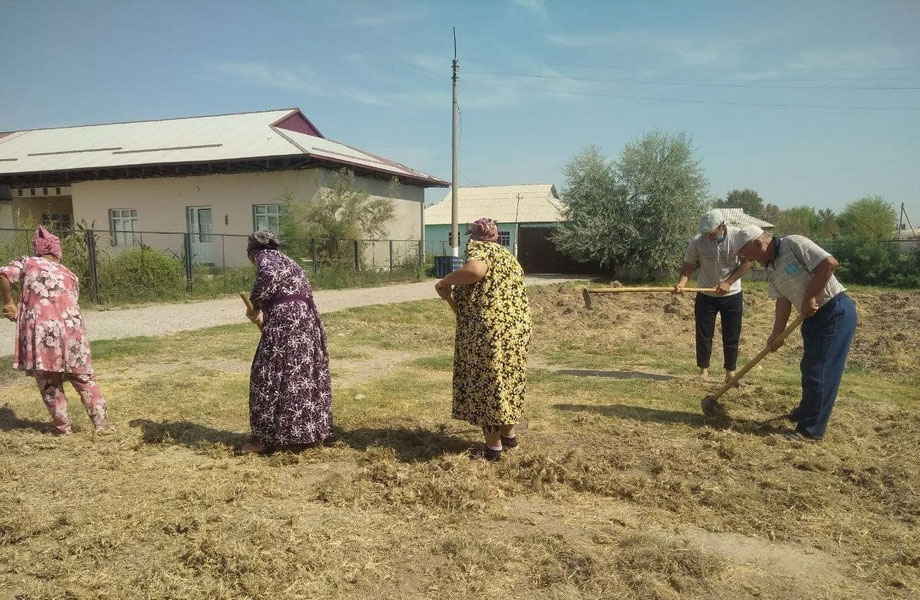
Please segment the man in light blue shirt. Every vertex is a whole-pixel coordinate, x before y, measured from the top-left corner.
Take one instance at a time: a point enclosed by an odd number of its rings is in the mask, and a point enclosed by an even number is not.
[[[793,306],[806,318],[802,326],[804,352],[800,365],[802,376],[802,397],[799,405],[788,417],[797,424],[795,431],[787,435],[790,439],[816,441],[823,438],[834,405],[849,349],[857,324],[856,307],[834,275],[838,260],[805,236],[795,235],[777,238],[756,227],[744,227],[738,235],[738,253],[743,258],[757,261],[765,266],[769,283],[768,296],[776,299],[773,331],[766,343],[774,352],[783,344],[775,340],[785,328]]]

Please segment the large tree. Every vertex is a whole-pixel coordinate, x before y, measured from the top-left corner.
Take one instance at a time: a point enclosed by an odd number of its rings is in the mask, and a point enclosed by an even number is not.
[[[896,212],[892,205],[879,196],[867,196],[849,203],[840,214],[839,219],[842,235],[867,240],[891,239],[896,231]]]
[[[820,222],[817,214],[813,208],[808,206],[799,206],[780,211],[778,217],[774,223],[776,232],[781,235],[789,235],[794,234],[803,235],[810,238],[816,238]]]
[[[713,203],[714,208],[742,208],[746,214],[759,218],[763,218],[764,208],[765,203],[763,199],[755,190],[749,189],[740,190],[734,189],[727,194],[725,199],[718,199]]]
[[[563,197],[566,222],[557,229],[554,240],[562,251],[581,261],[596,262],[608,267],[622,265],[645,270],[674,267],[679,264],[687,241],[693,234],[699,214],[705,209],[708,182],[695,155],[690,138],[685,133],[671,134],[656,130],[626,144],[618,160],[611,164],[596,147],[586,148],[566,165]]]

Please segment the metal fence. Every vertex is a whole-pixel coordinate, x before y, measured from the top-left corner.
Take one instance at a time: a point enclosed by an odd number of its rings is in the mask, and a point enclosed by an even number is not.
[[[84,293],[88,294],[94,304],[216,295],[249,288],[254,278],[254,271],[246,252],[248,234],[191,234],[182,232],[128,231],[108,231],[78,229],[57,231],[64,248],[64,264],[82,279]],[[402,277],[410,273],[419,273],[424,266],[424,250],[420,240],[343,240],[315,238],[302,240],[283,246],[283,250],[314,275],[345,272],[361,272],[385,281],[389,276]],[[0,265],[20,256],[32,254],[32,229],[0,229]]]

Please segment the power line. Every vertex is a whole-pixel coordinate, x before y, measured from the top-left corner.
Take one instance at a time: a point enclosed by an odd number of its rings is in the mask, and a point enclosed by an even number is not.
[[[888,111],[920,111],[920,107],[861,106],[845,105],[828,105],[779,103],[718,101],[674,98],[666,98],[647,96],[628,95],[596,92],[581,92],[577,91],[508,85],[503,86],[507,88],[556,94],[592,97],[600,97],[635,100],[696,104],[761,107],[794,108],[824,109],[833,110],[865,110]]]
[[[585,77],[577,76],[496,72],[465,69],[466,72],[503,77],[509,77],[598,82],[611,82],[656,85],[676,86],[711,87],[754,88],[809,89],[814,90],[830,89],[839,90],[920,90],[920,85],[916,86],[826,86],[804,85],[776,84],[772,82],[766,83],[724,83],[678,80],[618,78]]]
[[[569,68],[636,71],[634,70],[642,70],[694,71],[731,72],[767,71],[776,72],[794,72],[799,73],[821,71],[863,71],[867,72],[876,71],[888,72],[907,71],[920,71],[920,66],[853,67],[788,67],[780,68],[769,66],[721,67],[683,66],[655,66],[593,65],[566,63],[543,63],[531,61],[503,61],[507,64],[518,65]],[[467,63],[493,65],[497,62],[493,59],[487,60],[481,60],[466,58]]]

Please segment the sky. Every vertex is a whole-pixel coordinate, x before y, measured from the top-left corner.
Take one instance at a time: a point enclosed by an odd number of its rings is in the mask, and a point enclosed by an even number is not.
[[[460,144],[460,185],[551,183],[564,190],[563,168],[584,146],[595,145],[614,159],[626,143],[653,129],[690,134],[714,197],[723,197],[731,189],[751,188],[782,208],[801,205],[838,210],[863,195],[880,195],[897,208],[903,201],[916,227],[920,221],[920,0],[857,2],[842,0],[666,2],[507,0],[448,2],[266,1],[0,0],[0,131],[57,126],[299,107],[327,137],[379,154],[449,181],[451,174],[451,92],[452,28],[456,27],[459,68]],[[440,200],[448,191],[436,188],[425,193],[428,202]]]

